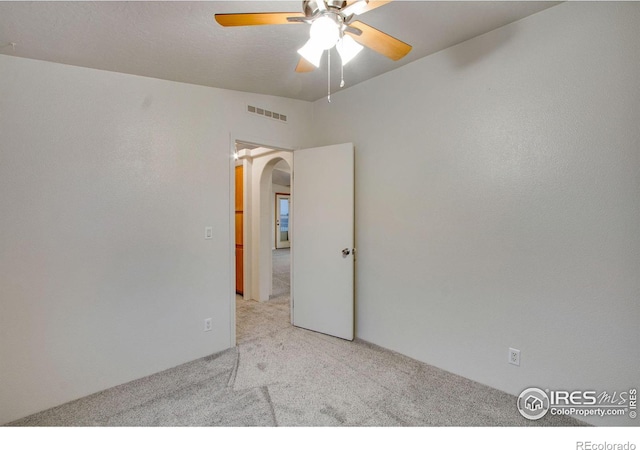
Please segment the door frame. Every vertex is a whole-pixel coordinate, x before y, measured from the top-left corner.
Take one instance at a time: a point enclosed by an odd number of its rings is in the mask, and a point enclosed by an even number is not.
[[[236,143],[251,144],[271,150],[265,154],[273,152],[286,152],[291,154],[291,161],[286,161],[290,165],[293,177],[293,149],[300,148],[289,143],[275,142],[271,139],[265,139],[259,137],[229,133],[229,191],[228,196],[229,230],[228,251],[229,283],[228,287],[229,303],[229,339],[230,347],[236,347],[236,302],[235,281],[235,163],[239,156],[236,151]],[[251,267],[253,263],[252,255],[256,253],[252,230],[249,229],[249,224],[253,224],[253,214],[250,196],[254,188],[251,180],[253,171],[252,162],[245,158],[243,162],[244,170],[244,202],[245,208],[243,229],[244,239],[244,299],[248,296],[254,296],[253,289],[250,285],[254,272]],[[268,237],[267,242],[270,251],[271,243]],[[292,310],[293,296],[291,296],[290,304]],[[290,208],[290,224],[293,212]],[[269,270],[269,286],[272,274]],[[266,200],[270,205],[270,194]],[[270,219],[267,225],[270,230],[271,225]],[[291,272],[291,282],[294,274]],[[259,182],[256,189],[260,189]],[[269,229],[267,236],[271,234]]]

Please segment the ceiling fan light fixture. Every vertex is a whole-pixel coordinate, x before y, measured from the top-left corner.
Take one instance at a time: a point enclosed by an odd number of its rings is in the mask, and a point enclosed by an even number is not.
[[[314,39],[309,39],[305,45],[297,51],[303,58],[313,65],[318,68],[320,65],[320,61],[324,52],[324,49],[318,46],[313,40]]]
[[[342,39],[338,43],[336,46],[338,52],[341,58],[342,64],[343,66],[350,62],[354,57],[358,55],[363,48],[363,46],[357,43],[352,37],[348,35],[344,35]]]
[[[337,43],[340,38],[340,26],[337,21],[330,17],[325,15],[314,20],[310,28],[310,40],[318,47],[327,50],[333,47]]]

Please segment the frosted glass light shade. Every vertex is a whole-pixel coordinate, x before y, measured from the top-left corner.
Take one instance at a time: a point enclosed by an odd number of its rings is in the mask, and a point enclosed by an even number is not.
[[[313,40],[314,39],[309,39],[305,45],[297,51],[303,58],[312,64],[316,67],[320,67],[320,61],[324,52],[324,49],[318,46]]]
[[[338,43],[336,47],[340,55],[343,66],[353,59],[363,48],[363,46],[357,43],[352,37],[348,35],[344,35],[342,39]]]
[[[315,45],[325,50],[332,48],[336,44],[340,37],[340,29],[338,23],[334,20],[326,16],[322,16],[315,20],[313,22],[310,28],[310,39],[314,41]]]

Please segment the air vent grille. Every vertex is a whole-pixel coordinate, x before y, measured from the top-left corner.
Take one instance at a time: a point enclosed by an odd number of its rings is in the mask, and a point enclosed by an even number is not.
[[[247,112],[251,114],[255,114],[261,116],[277,121],[281,123],[287,123],[288,119],[287,115],[269,110],[255,106],[251,105],[247,105]]]

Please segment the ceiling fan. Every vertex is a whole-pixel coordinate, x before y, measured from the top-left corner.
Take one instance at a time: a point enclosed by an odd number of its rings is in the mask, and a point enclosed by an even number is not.
[[[296,72],[309,72],[320,66],[320,62],[325,50],[329,50],[335,46],[340,56],[343,66],[353,59],[365,46],[393,60],[399,60],[407,54],[413,47],[354,18],[359,15],[386,4],[392,0],[303,0],[303,12],[215,14],[215,20],[224,27],[241,26],[299,24],[310,24],[310,37],[306,44],[297,51],[302,56],[296,68]]]

